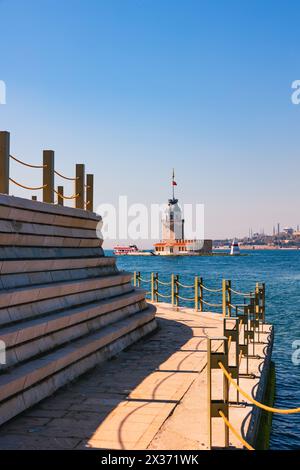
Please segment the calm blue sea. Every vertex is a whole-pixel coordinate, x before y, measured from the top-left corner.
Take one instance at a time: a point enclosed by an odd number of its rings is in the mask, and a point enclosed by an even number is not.
[[[152,271],[160,274],[161,279],[168,280],[171,273],[177,273],[181,275],[181,281],[192,284],[193,276],[198,275],[203,277],[204,284],[210,287],[220,287],[222,278],[232,279],[232,288],[244,291],[251,291],[257,281],[266,283],[266,308],[267,320],[275,325],[275,341],[273,353],[273,359],[276,365],[276,407],[289,408],[300,407],[300,365],[294,365],[292,361],[292,355],[295,350],[292,347],[293,341],[300,340],[300,251],[257,250],[247,252],[247,256],[233,257],[228,256],[202,257],[159,257],[131,256],[118,257],[118,268],[132,271],[140,271],[147,279]],[[293,415],[274,415],[271,440],[271,449],[300,449],[300,414]],[[217,303],[221,301],[217,297],[208,295],[206,300]],[[186,292],[187,297],[193,295]]]

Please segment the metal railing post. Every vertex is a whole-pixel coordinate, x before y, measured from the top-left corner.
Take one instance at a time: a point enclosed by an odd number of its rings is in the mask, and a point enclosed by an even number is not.
[[[212,447],[212,418],[220,418],[219,412],[222,411],[227,419],[229,418],[229,381],[223,373],[223,399],[212,399],[212,369],[220,369],[219,362],[227,369],[228,367],[228,340],[225,336],[221,337],[207,338],[207,397],[208,425],[208,446],[210,450]],[[223,351],[219,351],[213,352],[211,344],[213,340],[223,341]],[[229,447],[229,429],[224,422],[224,443],[225,447]]]
[[[231,280],[227,280],[227,302],[228,312],[228,316],[231,317],[232,310],[231,303],[231,297],[232,299],[231,290]]]
[[[175,279],[175,286],[176,288],[175,293],[176,307],[180,306],[179,305],[179,276],[180,275],[176,274]]]
[[[77,208],[84,209],[85,207],[85,165],[83,164],[76,164],[76,170],[75,191],[75,196],[76,194],[75,203],[75,207]]]
[[[58,186],[57,188],[57,192],[58,202],[57,200],[58,205],[62,205],[63,207],[64,203],[64,198],[63,200],[64,192],[64,187],[62,186]],[[60,197],[61,196],[63,197]]]
[[[43,153],[43,202],[50,203],[54,203],[54,151],[50,150],[44,150]]]
[[[155,273],[151,272],[151,299],[153,303],[154,301],[154,293],[155,289],[154,284],[154,274]]]
[[[159,287],[158,277],[158,273],[156,273],[155,278],[155,298],[157,303],[159,301],[159,297],[158,293]]]
[[[200,288],[199,297],[199,308],[200,312],[203,312],[203,279],[201,276],[199,279],[199,290]]]
[[[211,404],[212,400],[212,387],[211,366],[211,339],[207,337],[207,401],[208,423],[208,447],[210,451],[212,447],[212,408]]]
[[[87,174],[86,177],[86,210],[93,212],[94,200],[94,175],[92,174]]]
[[[194,285],[194,303],[195,301],[194,308],[197,313],[199,309],[199,283],[198,276],[195,276]]]
[[[175,305],[175,278],[174,274],[171,274],[171,297],[172,307],[176,306]]]
[[[1,131],[0,134],[0,193],[9,195],[9,170],[10,148],[10,133],[6,131]]]
[[[222,281],[222,313],[223,317],[226,317],[227,313],[227,281],[228,280],[224,279]]]

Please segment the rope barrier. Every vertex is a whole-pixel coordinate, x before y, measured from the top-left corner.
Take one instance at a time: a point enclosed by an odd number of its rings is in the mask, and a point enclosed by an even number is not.
[[[202,299],[200,300],[206,305],[213,307],[222,307],[222,304],[214,304],[207,302]]]
[[[243,396],[252,403],[260,408],[270,412],[282,414],[289,414],[300,413],[300,408],[290,409],[278,409],[270,407],[261,403],[254,399],[248,394],[243,390],[241,388],[232,378],[230,373],[228,373],[228,372],[221,362],[217,363],[221,369],[226,377]]]
[[[247,449],[252,451],[255,450],[250,444],[248,444],[238,432],[228,420],[225,416],[224,413],[220,410],[219,409],[219,414],[220,416],[223,420],[226,425],[232,432],[237,438]]]
[[[89,201],[85,203],[85,207],[86,207],[92,202]]]
[[[139,277],[138,280],[142,282],[149,283],[152,281],[150,280],[144,279],[141,277]]]
[[[60,177],[67,180],[74,181],[78,180],[78,177],[73,178],[71,177],[67,177],[64,175],[60,173],[56,170],[54,170],[54,173]]]
[[[180,296],[177,294],[177,297],[182,300],[189,301],[195,301],[195,299],[193,298],[187,298]]]
[[[245,293],[238,291],[236,291],[229,287],[228,290],[229,290],[233,293],[237,295],[243,296],[246,297],[252,297],[253,293],[249,292],[251,293]]]
[[[205,290],[211,292],[221,292],[222,290],[222,288],[218,289],[212,289],[207,287],[202,284],[199,285]]]
[[[75,198],[79,197],[79,193],[75,194],[77,195],[69,196],[65,196],[59,193],[58,191],[54,190],[54,191],[58,196],[59,197],[63,199],[71,200],[72,199],[77,199]]]
[[[156,292],[157,295],[163,298],[171,298],[171,295],[164,295],[158,292]]]
[[[29,164],[20,160],[17,158],[11,155],[10,154],[10,158],[11,158],[17,162],[25,166],[32,168],[44,168],[48,165],[37,165]]]
[[[30,187],[23,185],[20,183],[11,178],[9,178],[9,182],[10,181],[16,185],[24,189],[31,190],[40,190],[46,187],[48,185],[44,185],[39,187]]]
[[[171,282],[165,282],[161,281],[158,279],[157,278],[157,282],[162,285],[168,286],[171,285]]]
[[[177,280],[177,285],[178,285],[184,288],[194,288],[194,285],[187,285],[183,284],[178,281]]]

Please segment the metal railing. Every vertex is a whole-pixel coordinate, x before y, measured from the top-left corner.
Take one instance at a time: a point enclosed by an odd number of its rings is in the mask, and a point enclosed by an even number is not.
[[[65,200],[75,200],[75,208],[85,209],[93,212],[93,191],[94,183],[93,174],[89,174],[85,175],[85,164],[76,164],[75,177],[66,176],[55,169],[54,160],[55,155],[53,150],[43,150],[43,164],[39,165],[31,164],[23,161],[10,153],[10,133],[6,131],[0,131],[0,193],[9,194],[9,184],[11,183],[26,190],[35,191],[42,190],[43,194],[42,201],[48,203],[53,203],[63,205]],[[42,169],[42,184],[35,186],[28,186],[10,177],[10,159],[21,165],[34,169]],[[71,195],[64,195],[64,190],[63,186],[59,186],[55,190],[55,176],[70,181],[74,181],[74,193]],[[37,200],[36,196],[32,196],[32,200]],[[57,196],[56,202],[55,195]]]
[[[195,275],[190,283],[182,282],[178,274],[171,274],[169,279],[161,276],[157,273],[152,272],[148,278],[139,271],[134,271],[133,281],[134,287],[147,287],[147,298],[154,302],[158,302],[162,301],[171,303],[173,307],[186,306],[191,306],[196,312],[213,311],[220,313],[225,317],[237,316],[239,312],[243,311],[246,301],[254,303],[255,310],[265,319],[265,284],[257,283],[254,291],[245,293],[232,289],[230,280],[224,279],[220,288],[215,288],[208,286],[203,282],[203,278]],[[244,303],[234,303],[241,297],[243,297]]]
[[[265,322],[264,299],[264,285],[258,284],[255,293],[255,297],[250,297],[250,302],[237,310],[235,317],[230,319],[230,325],[228,325],[229,318],[223,318],[223,336],[211,338],[207,338],[207,381],[208,413],[208,436],[209,448],[212,448],[212,418],[221,418],[224,423],[224,446],[229,447],[229,429],[243,445],[247,450],[254,450],[252,446],[246,441],[230,422],[230,405],[235,403],[229,401],[229,388],[231,384],[235,388],[237,393],[236,404],[239,404],[240,394],[251,404],[267,412],[287,415],[300,413],[300,407],[291,409],[284,409],[272,407],[260,402],[242,388],[239,383],[240,376],[251,378],[256,378],[249,371],[249,358],[259,358],[255,353],[256,345],[260,343],[260,334],[269,332],[262,329]],[[223,396],[219,399],[212,399],[212,370],[218,370],[222,373],[223,379]],[[246,362],[246,371],[242,375],[240,372],[240,365],[243,357]],[[218,341],[218,348],[212,348],[212,342]],[[234,365],[229,362],[234,358]],[[235,343],[234,350],[231,349]]]

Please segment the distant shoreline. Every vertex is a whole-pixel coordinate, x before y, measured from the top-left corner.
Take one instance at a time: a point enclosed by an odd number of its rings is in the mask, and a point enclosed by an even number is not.
[[[259,245],[239,245],[240,250],[253,250],[251,251],[258,250],[265,250],[284,251],[296,251],[300,250],[300,247],[279,247],[275,246]],[[213,247],[213,250],[230,250],[230,247],[224,246],[220,247]]]

